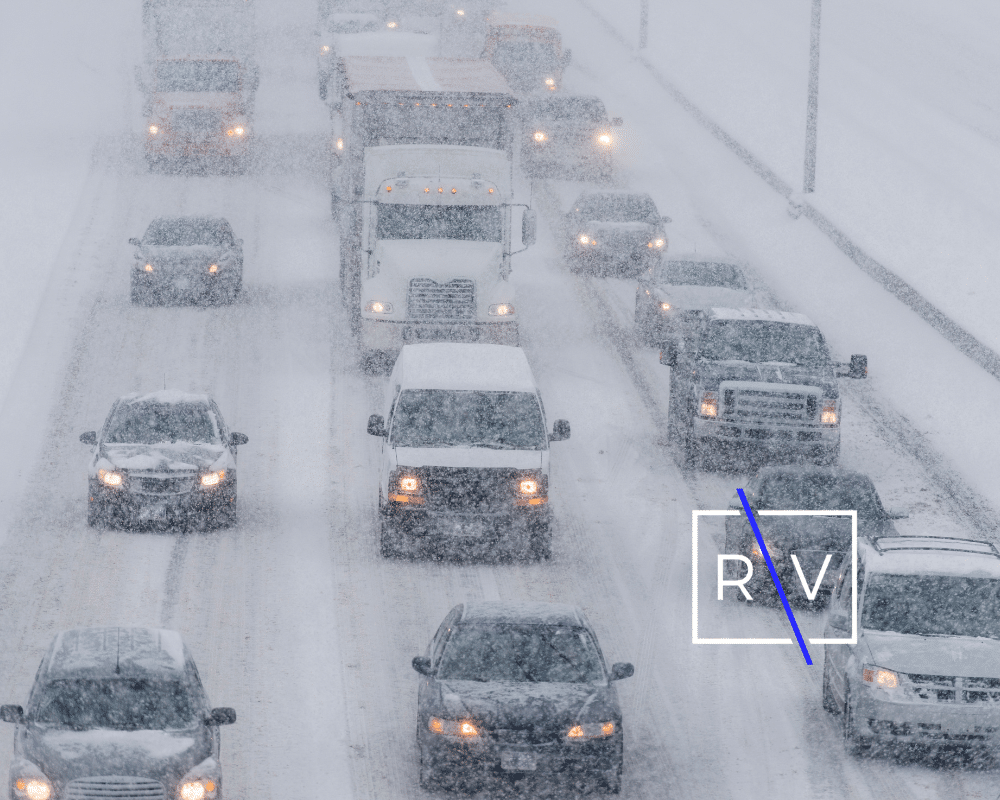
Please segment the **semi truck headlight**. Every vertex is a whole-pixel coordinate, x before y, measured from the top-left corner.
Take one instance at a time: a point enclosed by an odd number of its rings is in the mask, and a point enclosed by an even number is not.
[[[718,397],[716,392],[704,391],[700,405],[700,416],[705,417],[716,418],[718,415]]]
[[[392,313],[392,304],[387,302],[374,300],[367,303],[365,307],[366,312],[377,314],[388,314]]]
[[[490,316],[509,316],[514,314],[515,310],[512,304],[504,303],[499,304],[490,305],[488,312]]]
[[[429,730],[433,733],[444,735],[459,736],[465,738],[471,738],[478,737],[480,733],[477,726],[473,722],[466,720],[447,720],[435,717],[431,717],[428,724]]]
[[[104,485],[114,487],[120,487],[123,483],[123,474],[120,472],[101,469],[98,472],[98,478]]]
[[[820,420],[821,424],[830,425],[836,425],[838,422],[837,408],[835,404],[826,404],[822,410]]]
[[[216,486],[224,480],[225,474],[225,470],[221,470],[201,475],[200,484],[205,487],[209,487]]]
[[[862,672],[863,681],[874,685],[875,687],[888,690],[895,689],[899,686],[899,678],[896,672],[875,666],[871,665],[864,665]]]
[[[544,131],[537,131],[533,133],[533,139],[537,142],[543,142],[547,140],[548,136]]]
[[[585,723],[571,727],[567,733],[567,738],[574,740],[578,740],[598,738],[603,738],[612,735],[615,730],[615,722],[605,722],[603,723]]]
[[[608,134],[600,134],[597,138],[598,143],[605,146],[609,146],[612,142],[612,137]]]

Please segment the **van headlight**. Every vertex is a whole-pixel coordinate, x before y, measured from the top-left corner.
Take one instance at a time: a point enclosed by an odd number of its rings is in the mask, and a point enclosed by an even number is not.
[[[40,774],[34,776],[17,778],[13,783],[13,796],[21,800],[49,800],[52,794],[52,786],[50,781]]]
[[[423,505],[425,501],[423,494],[423,481],[413,468],[397,467],[390,476],[389,485],[389,494],[388,499],[393,502],[414,505]]]
[[[203,487],[213,487],[218,485],[225,479],[225,470],[221,470],[217,471],[211,472],[202,475],[200,479],[200,485]]]
[[[98,479],[103,485],[113,487],[122,487],[124,480],[124,473],[117,471],[100,469],[98,472]]]

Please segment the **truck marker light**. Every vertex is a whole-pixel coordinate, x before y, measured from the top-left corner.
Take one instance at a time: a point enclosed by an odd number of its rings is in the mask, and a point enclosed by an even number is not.
[[[429,193],[429,187],[427,188],[425,188],[424,191],[425,193]]]
[[[493,194],[494,193],[494,189],[493,188],[489,188],[488,191],[489,194]]]
[[[443,193],[443,187],[439,187],[438,190],[439,193]]]
[[[392,190],[392,186],[390,185],[391,186],[386,186],[386,190],[387,192],[391,192]]]
[[[451,192],[452,194],[456,194],[457,192],[457,188],[452,188]]]
[[[322,53],[326,53],[330,51],[330,46],[328,45],[322,45],[320,49]]]

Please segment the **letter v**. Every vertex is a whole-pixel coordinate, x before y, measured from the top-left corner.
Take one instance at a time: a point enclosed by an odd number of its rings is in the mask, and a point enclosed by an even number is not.
[[[791,558],[806,595],[809,601],[814,601],[817,595],[828,567],[833,556],[828,552],[819,572],[815,585],[810,589],[798,559],[796,555],[792,553]]]

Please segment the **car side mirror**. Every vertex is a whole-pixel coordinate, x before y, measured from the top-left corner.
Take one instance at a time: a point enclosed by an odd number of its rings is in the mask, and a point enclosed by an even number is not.
[[[867,377],[868,368],[866,355],[856,354],[851,355],[849,367],[848,377],[856,379],[863,379]]]
[[[82,443],[93,446],[97,444],[97,435],[95,431],[88,431],[80,435],[79,439]]]
[[[237,717],[235,710],[229,707],[216,707],[211,710],[207,719],[207,724],[218,725],[224,725],[235,724]]]
[[[423,675],[428,676],[433,675],[433,671],[430,658],[425,656],[415,656],[411,662],[414,670]]]
[[[553,425],[553,431],[549,436],[549,441],[561,441],[569,439],[571,434],[571,429],[569,421],[564,419],[557,419]]]
[[[522,231],[521,233],[522,243],[525,247],[534,245],[536,241],[537,231],[537,213],[532,209],[525,209],[522,219]]]
[[[369,417],[367,428],[368,435],[384,437],[387,433],[383,416],[378,414],[374,414]]]
[[[141,245],[141,240],[133,237],[128,240],[128,243],[136,247],[140,247]]]
[[[2,705],[0,708],[0,721],[18,724],[22,723],[24,720],[23,708],[19,705]]]
[[[662,346],[660,357],[660,363],[673,368],[677,366],[678,356],[678,348],[675,341],[667,341]]]
[[[230,446],[238,446],[247,444],[249,440],[247,435],[239,432],[232,432],[230,435],[229,442]]]
[[[615,681],[628,678],[633,676],[635,671],[633,664],[626,662],[617,662],[612,665],[611,674],[611,680]]]
[[[623,118],[619,117],[613,117],[610,124],[614,127],[619,127],[623,126]]]
[[[561,63],[564,68],[569,65],[571,61],[572,57],[572,49],[566,49],[561,56]]]

